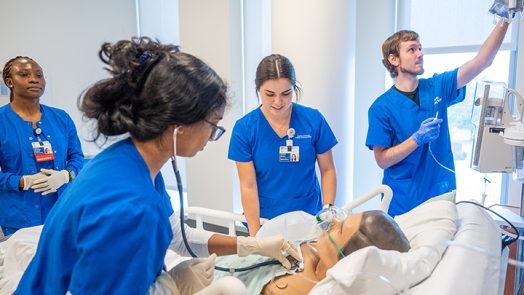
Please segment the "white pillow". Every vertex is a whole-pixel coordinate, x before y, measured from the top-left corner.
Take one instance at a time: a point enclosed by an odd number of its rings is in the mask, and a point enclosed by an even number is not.
[[[436,201],[423,204],[409,212],[395,218],[395,219],[410,242],[411,248],[409,252],[403,253],[395,251],[382,250],[375,247],[369,247],[361,249],[344,258],[328,271],[326,278],[316,285],[310,294],[394,294],[406,289],[420,282],[429,276],[440,260],[446,248],[446,242],[453,238],[456,231],[457,211],[454,203],[447,201]]]
[[[12,294],[15,290],[25,270],[35,254],[43,225],[21,229],[16,232],[6,241],[2,243],[2,247],[5,247],[5,255],[3,264],[0,268],[0,270],[3,274],[0,280],[0,294]]]

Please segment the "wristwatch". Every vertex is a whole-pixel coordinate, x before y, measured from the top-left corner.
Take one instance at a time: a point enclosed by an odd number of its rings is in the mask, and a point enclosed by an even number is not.
[[[334,204],[327,203],[329,204],[324,204],[322,208],[322,209],[326,209],[334,206],[332,205]]]
[[[76,172],[75,174],[74,170],[67,170],[69,176],[69,180],[70,182],[76,178]]]

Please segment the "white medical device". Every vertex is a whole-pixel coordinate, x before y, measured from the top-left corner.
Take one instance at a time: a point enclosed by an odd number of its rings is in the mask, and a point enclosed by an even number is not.
[[[512,122],[510,127],[506,128],[503,135],[504,143],[508,144],[512,149],[512,155],[513,177],[514,180],[521,183],[524,183],[524,126],[522,120],[522,112],[518,121]]]
[[[503,172],[509,173],[513,170],[512,147],[504,142],[504,137],[500,135],[509,127],[516,123],[520,122],[524,108],[524,101],[522,97],[519,93],[512,89],[507,88],[505,83],[501,82],[495,82],[483,81],[477,83],[472,111],[472,121],[476,128],[476,134],[474,142],[471,163],[471,168],[482,173]]]

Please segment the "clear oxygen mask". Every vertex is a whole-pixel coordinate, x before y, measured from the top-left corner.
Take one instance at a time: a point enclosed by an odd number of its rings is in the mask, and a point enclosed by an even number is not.
[[[316,216],[317,225],[321,231],[325,231],[333,221],[341,221],[347,218],[347,213],[344,209],[334,206],[330,206],[330,207],[322,209]]]
[[[285,213],[270,220],[262,226],[256,236],[259,237],[265,237],[280,234],[286,239],[292,241],[302,241],[318,239],[327,228],[332,221],[337,220],[341,221],[347,217],[347,213],[343,209],[333,206],[322,210],[315,216],[314,216],[302,211],[296,211]]]

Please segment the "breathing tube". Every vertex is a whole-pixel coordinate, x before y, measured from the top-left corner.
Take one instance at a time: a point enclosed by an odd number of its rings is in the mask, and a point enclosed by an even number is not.
[[[179,193],[180,209],[180,225],[182,236],[183,241],[185,246],[189,253],[192,257],[196,258],[198,257],[193,251],[188,243],[185,231],[184,212],[183,188],[180,173],[176,161],[176,137],[178,129],[176,127],[173,135],[174,151],[174,155],[171,159],[172,166],[175,176],[177,184],[177,188]],[[215,270],[233,273],[237,272],[241,272],[251,270],[260,267],[268,265],[276,265],[281,263],[276,260],[269,260],[264,262],[258,263],[247,267],[237,268],[229,268],[217,266],[215,264]]]

